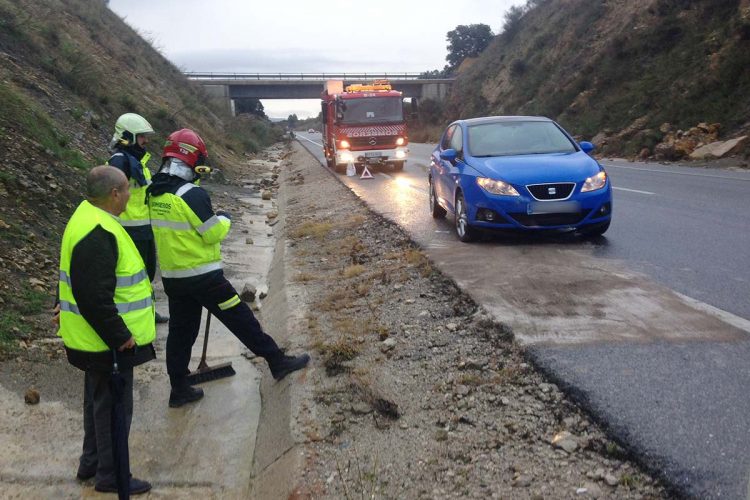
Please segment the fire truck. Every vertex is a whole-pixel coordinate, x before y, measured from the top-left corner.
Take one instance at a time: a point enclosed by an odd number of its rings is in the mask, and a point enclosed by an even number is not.
[[[344,81],[327,81],[325,88],[321,94],[324,152],[328,166],[342,173],[351,161],[356,165],[373,165],[388,166],[397,171],[402,170],[409,154],[407,129],[403,113],[402,92],[393,90],[387,80],[377,80],[370,84],[354,84],[344,87]]]

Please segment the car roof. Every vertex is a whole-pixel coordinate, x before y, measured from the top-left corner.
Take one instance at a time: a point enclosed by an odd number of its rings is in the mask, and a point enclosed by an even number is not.
[[[487,117],[482,117],[460,120],[453,123],[462,123],[468,126],[480,124],[502,122],[532,121],[543,122],[552,122],[552,120],[546,117],[538,116],[491,116]]]

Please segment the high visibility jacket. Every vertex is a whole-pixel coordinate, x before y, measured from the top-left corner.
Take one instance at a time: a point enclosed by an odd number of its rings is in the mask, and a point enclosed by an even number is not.
[[[70,277],[71,259],[75,246],[93,230],[99,226],[114,236],[117,242],[118,258],[115,271],[116,283],[114,302],[120,316],[131,333],[137,345],[143,346],[152,343],[155,338],[155,329],[154,308],[151,285],[141,257],[132,240],[116,218],[107,212],[94,206],[87,201],[83,201],[76,210],[65,228],[61,248],[59,280],[60,328],[58,333],[63,339],[65,346],[71,349],[88,352],[101,352],[111,350],[81,314],[76,304]]]
[[[151,173],[147,166],[148,161],[151,157],[150,153],[146,152],[139,162],[140,163],[138,175],[133,175],[125,170],[128,174],[130,186],[130,198],[125,211],[120,216],[121,223],[124,227],[133,228],[150,225],[149,210],[146,201],[146,190],[151,181]],[[111,165],[115,163],[119,165],[123,163],[127,166],[130,163],[138,163],[137,158],[124,151],[115,152],[107,163]],[[121,156],[125,158],[117,159]],[[138,179],[142,175],[142,179]]]
[[[227,217],[216,215],[210,207],[210,200],[206,191],[192,183],[186,182],[168,191],[153,193],[149,196],[148,202],[161,274],[165,280],[177,278],[191,278],[222,269],[221,250],[221,242],[227,235],[232,224]]]

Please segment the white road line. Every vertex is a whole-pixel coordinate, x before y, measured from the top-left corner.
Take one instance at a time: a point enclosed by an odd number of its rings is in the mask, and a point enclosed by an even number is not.
[[[706,174],[687,172],[681,172],[666,170],[633,167],[611,164],[607,164],[607,168],[618,168],[630,170],[643,171],[653,173],[661,173],[677,175],[695,176],[702,177],[716,178],[728,180],[746,181],[750,181],[750,178],[734,177],[730,177],[718,175]],[[684,168],[691,168],[689,167],[681,167]]]
[[[322,148],[324,146],[320,143],[318,143],[305,137],[301,136],[296,136],[297,139],[302,139],[312,143]]]
[[[750,321],[726,311],[720,309],[698,300],[677,292],[673,292],[679,297],[697,309],[715,317],[735,327],[748,333],[750,333]]]
[[[638,190],[625,188],[619,187],[613,187],[614,190],[618,190],[631,192],[649,195],[655,195],[655,193],[651,192]]]

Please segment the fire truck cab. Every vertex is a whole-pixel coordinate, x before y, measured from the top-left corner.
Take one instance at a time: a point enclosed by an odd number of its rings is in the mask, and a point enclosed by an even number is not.
[[[349,85],[344,89],[342,81],[329,81],[321,94],[324,152],[328,166],[340,172],[344,171],[348,163],[352,162],[356,165],[389,165],[395,170],[402,170],[409,154],[407,130],[403,112],[402,93],[392,89],[388,81],[378,80],[369,85],[359,84]]]

